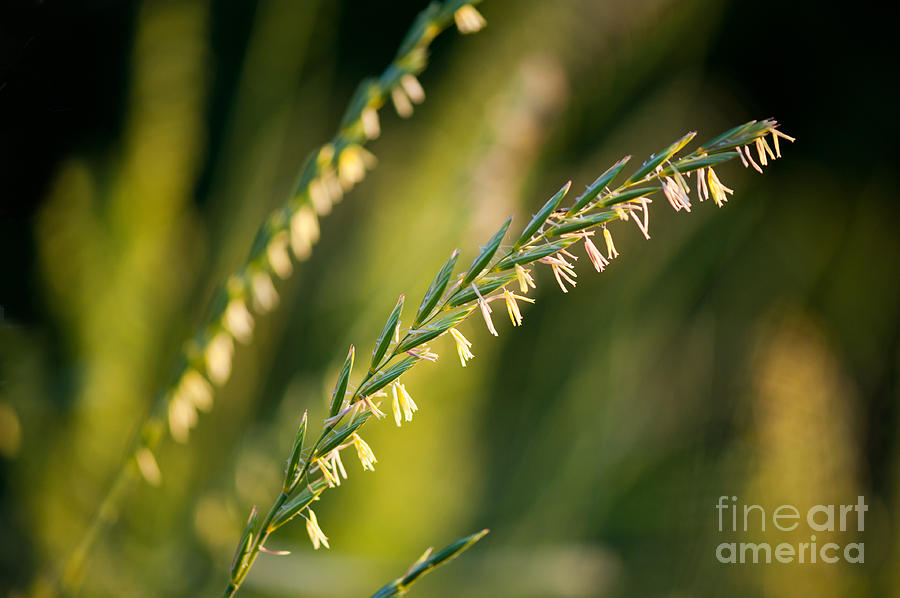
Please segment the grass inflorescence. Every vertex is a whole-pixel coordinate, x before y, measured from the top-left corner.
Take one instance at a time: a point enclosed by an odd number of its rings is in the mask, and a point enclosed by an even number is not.
[[[282,491],[261,523],[257,521],[255,507],[239,546],[226,595],[231,595],[239,587],[271,533],[298,515],[306,520],[306,527],[315,549],[329,544],[310,505],[328,489],[338,487],[347,474],[340,452],[353,446],[364,469],[374,470],[375,454],[359,433],[368,420],[386,418],[389,410],[397,426],[410,421],[418,407],[400,377],[423,361],[434,362],[439,358],[428,343],[447,335],[453,340],[462,367],[473,357],[472,344],[457,327],[478,310],[490,334],[499,335],[493,323],[491,303],[502,301],[514,327],[523,324],[520,302],[534,303],[527,295],[536,285],[532,272],[535,263],[548,266],[561,290],[568,293],[578,283],[574,263],[578,258],[570,251],[579,242],[595,271],[602,272],[619,256],[610,228],[615,221],[631,221],[648,241],[651,197],[661,192],[673,210],[691,212],[696,206],[689,195],[722,207],[733,192],[720,180],[715,168],[736,158],[757,170],[781,155],[780,139],[794,140],[779,130],[777,121],[769,119],[739,125],[685,155],[678,156],[696,135],[692,131],[652,156],[618,186],[612,186],[631,160],[629,155],[608,168],[569,205],[561,205],[572,185],[568,182],[542,206],[508,246],[503,243],[513,222],[510,216],[478,251],[469,266],[454,277],[460,251],[454,250],[433,279],[412,318],[412,326],[402,327],[405,296],[401,295],[376,340],[365,370],[355,385],[351,382],[357,351],[351,346],[335,385],[329,411],[315,440],[310,442],[308,413],[304,413],[287,463]],[[604,238],[599,249],[592,239],[598,232]],[[382,398],[392,406],[381,410]]]

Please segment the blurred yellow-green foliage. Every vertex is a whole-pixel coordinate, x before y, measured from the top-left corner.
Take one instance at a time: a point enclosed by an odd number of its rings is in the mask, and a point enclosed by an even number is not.
[[[640,159],[691,129],[705,139],[748,119],[775,116],[797,140],[763,176],[729,163],[719,173],[736,194],[724,210],[706,203],[687,216],[656,205],[648,243],[629,225],[618,225],[619,260],[599,277],[581,262],[577,289],[563,296],[545,271],[521,330],[504,323],[494,339],[474,320],[464,326],[477,358],[462,371],[447,339],[434,343],[441,360],[415,369],[405,380],[421,410],[412,424],[375,423],[364,434],[379,459],[373,474],[350,462],[350,480],[315,509],[334,549],[313,553],[300,522],[284,527],[267,544],[291,556],[261,556],[241,592],[247,596],[359,596],[395,577],[424,549],[489,526],[489,538],[412,590],[423,596],[900,596],[897,547],[900,468],[897,439],[900,344],[900,212],[896,190],[895,57],[887,21],[849,9],[779,2],[487,0],[480,8],[490,24],[476,36],[449,33],[435,41],[432,63],[421,78],[429,98],[408,121],[384,111],[382,136],[371,145],[379,166],[322,221],[322,241],[280,288],[281,307],[259,320],[253,344],[237,349],[233,376],[186,445],[166,443],[158,455],[164,484],[129,494],[110,533],[101,538],[83,580],[82,596],[212,595],[223,590],[231,555],[250,506],[271,504],[301,411],[320,418],[349,343],[366,355],[401,291],[415,304],[451,248],[462,248],[464,262],[509,213],[520,223],[568,178],[579,189],[625,153]],[[290,194],[303,157],[331,135],[358,80],[386,66],[422,2],[144,1],[125,3],[12,3],[4,20],[3,139],[3,316],[0,331],[0,592],[23,596],[41,572],[61,562],[81,537],[131,438],[218,282],[241,263],[261,219]],[[723,565],[716,562],[716,502],[721,494],[764,505],[852,503],[863,494],[870,508],[865,533],[844,535],[841,542],[866,541],[865,565]]]

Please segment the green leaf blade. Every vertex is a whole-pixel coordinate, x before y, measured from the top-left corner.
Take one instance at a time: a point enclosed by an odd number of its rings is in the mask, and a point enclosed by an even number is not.
[[[617,216],[612,210],[599,213],[593,214],[579,218],[571,219],[551,229],[547,233],[548,237],[557,236],[568,233],[576,232],[608,221],[613,219]]]
[[[323,479],[318,479],[306,485],[299,493],[287,501],[278,511],[272,521],[269,525],[268,530],[270,532],[280,527],[292,519],[301,511],[318,497],[327,487],[327,482]]]
[[[405,372],[419,361],[418,357],[409,356],[391,366],[384,371],[374,376],[361,386],[356,393],[357,396],[368,396],[386,386]]]
[[[349,382],[355,355],[355,349],[351,344],[347,357],[340,373],[334,389],[329,413],[329,417],[334,417],[339,411],[343,402]]]
[[[440,298],[446,288],[458,258],[460,252],[457,248],[451,255],[436,275],[424,297],[419,309],[414,323],[414,327],[419,325],[423,321],[430,315]]]
[[[553,195],[544,205],[538,213],[534,215],[532,219],[526,227],[520,237],[514,245],[514,249],[518,250],[521,246],[525,244],[547,219],[557,208],[562,200],[571,188],[572,183],[571,179]]]
[[[643,164],[643,166],[628,179],[627,183],[634,183],[643,179],[665,161],[671,158],[696,136],[696,132],[691,131],[658,154],[651,156],[649,160]]]
[[[443,317],[412,333],[402,340],[398,348],[398,352],[405,352],[436,338],[451,328],[457,325],[466,319],[470,313],[474,310],[474,306],[470,306],[459,312]]]
[[[401,312],[404,304],[405,296],[401,295],[397,303],[391,313],[378,339],[374,350],[370,367],[370,372],[377,368],[385,354],[393,338],[398,325]]]
[[[629,155],[624,157],[610,167],[593,182],[585,191],[582,195],[577,198],[575,203],[569,210],[566,215],[571,216],[583,208],[601,193],[604,188],[618,176],[630,160],[632,156]]]
[[[512,221],[511,215],[500,228],[488,241],[481,249],[466,274],[460,286],[465,286],[472,282],[485,268],[495,254]]]
[[[283,490],[287,492],[293,489],[299,469],[304,440],[308,426],[308,414],[305,410],[297,431],[289,460],[285,472]]]
[[[485,281],[477,285],[478,293],[485,295],[503,286],[516,279],[515,272],[504,272],[486,279]],[[447,304],[452,307],[457,307],[475,300],[478,297],[471,285],[460,289],[452,295]]]

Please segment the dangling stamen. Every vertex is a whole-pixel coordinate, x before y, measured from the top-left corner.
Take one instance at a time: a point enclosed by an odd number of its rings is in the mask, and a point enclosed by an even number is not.
[[[588,233],[582,233],[586,253],[595,269],[598,273],[604,271],[605,267],[609,265],[608,261],[598,249],[589,237],[593,234],[593,230]]]
[[[449,331],[456,343],[458,353],[462,367],[466,367],[467,361],[473,359],[474,355],[470,350],[472,343],[455,328],[450,328]]]
[[[612,237],[607,227],[603,224],[603,233],[604,239],[606,243],[608,254],[608,258],[611,259],[617,258],[619,254],[614,245]]]
[[[481,295],[477,287],[472,283],[472,287],[477,297],[477,301],[486,325],[490,333],[495,336],[499,336],[492,322],[490,315],[492,311],[486,300]]]
[[[696,171],[697,175],[697,182],[698,196],[701,202],[709,198],[708,188],[705,181],[704,172],[705,168],[700,168]]]
[[[762,169],[753,159],[748,145],[744,145],[744,150],[747,159],[754,169],[760,173],[764,173]]]
[[[516,263],[515,270],[516,275],[520,288],[520,292],[524,293],[528,293],[528,287],[535,288],[536,286],[534,280],[529,271],[524,268],[520,265]]]

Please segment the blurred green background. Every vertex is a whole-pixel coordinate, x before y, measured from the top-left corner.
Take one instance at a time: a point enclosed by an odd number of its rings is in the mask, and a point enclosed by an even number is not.
[[[641,159],[691,129],[703,140],[750,118],[776,117],[797,140],[762,176],[731,163],[718,172],[736,194],[724,210],[707,202],[686,216],[656,201],[649,243],[628,223],[615,226],[620,258],[600,276],[579,262],[579,287],[564,296],[544,270],[521,330],[498,318],[499,338],[490,337],[476,319],[464,325],[477,358],[462,371],[448,339],[433,344],[442,357],[404,377],[421,412],[400,430],[383,420],[364,433],[380,461],[372,474],[349,459],[350,480],[315,509],[333,550],[313,552],[300,522],[283,528],[267,545],[293,553],[260,558],[242,590],[243,596],[363,596],[404,571],[421,550],[489,526],[493,532],[464,557],[420,582],[415,596],[560,596],[900,596],[898,407],[900,348],[900,212],[896,189],[896,35],[887,17],[818,3],[681,1],[487,1],[480,6],[489,26],[476,36],[447,33],[435,42],[431,67],[420,77],[429,98],[408,121],[384,110],[381,137],[370,145],[380,165],[322,221],[322,241],[280,289],[281,308],[258,321],[253,345],[238,348],[233,376],[186,445],[166,443],[159,455],[163,486],[131,494],[114,529],[100,541],[84,580],[84,596],[217,595],[224,587],[233,548],[250,505],[269,505],[301,411],[320,416],[349,343],[367,353],[399,293],[418,299],[452,247],[462,248],[464,262],[509,213],[520,223],[568,178],[579,189],[625,153]],[[330,137],[357,82],[387,65],[422,2],[163,1],[10,3],[3,6],[0,165],[3,184],[0,358],[0,593],[25,596],[36,576],[74,548],[141,418],[171,368],[181,342],[199,321],[214,286],[243,260],[259,221],[289,194],[304,156]],[[716,562],[718,496],[766,505],[868,502],[865,534],[837,533],[838,542],[865,541],[865,565],[723,565]]]

